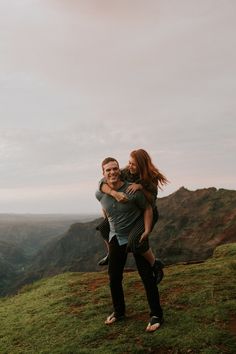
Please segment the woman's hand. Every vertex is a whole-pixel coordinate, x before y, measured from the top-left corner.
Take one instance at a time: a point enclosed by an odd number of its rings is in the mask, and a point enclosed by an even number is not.
[[[117,200],[119,202],[124,203],[128,201],[128,198],[126,194],[122,192],[118,192],[114,190],[111,191],[111,196]]]
[[[148,238],[149,234],[149,233],[144,231],[140,238],[139,243],[141,243]]]
[[[138,190],[142,190],[143,188],[141,184],[133,183],[131,185],[130,184],[126,190],[129,194],[133,194]]]

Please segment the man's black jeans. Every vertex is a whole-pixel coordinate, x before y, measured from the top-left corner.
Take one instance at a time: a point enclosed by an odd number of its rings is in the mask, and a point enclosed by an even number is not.
[[[116,237],[114,236],[109,244],[109,262],[108,271],[110,282],[110,287],[112,299],[114,310],[116,316],[123,316],[125,313],[125,303],[122,283],[123,277],[123,272],[127,257],[127,245],[119,246],[118,242]],[[162,317],[163,313],[160,304],[158,288],[157,288],[151,267],[147,260],[141,255],[136,254],[134,255],[138,271],[144,285],[148,302],[150,309],[150,316],[158,316]]]

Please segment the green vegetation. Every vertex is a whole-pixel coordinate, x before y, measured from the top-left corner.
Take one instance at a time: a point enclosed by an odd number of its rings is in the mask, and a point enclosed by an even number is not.
[[[235,327],[236,321],[236,285],[235,281],[236,269],[236,244],[222,245],[216,249],[213,257],[204,263],[199,264],[171,266],[165,269],[165,277],[160,286],[160,293],[165,315],[165,322],[159,330],[151,334],[144,331],[148,321],[148,310],[144,291],[137,272],[124,273],[124,283],[127,308],[127,320],[110,326],[104,325],[104,320],[111,310],[110,297],[106,272],[92,273],[66,273],[50,278],[41,280],[23,289],[18,295],[0,299],[0,354],[56,353],[67,354],[79,353],[84,354],[95,353],[100,354],[123,353],[174,353],[207,354],[236,353]]]

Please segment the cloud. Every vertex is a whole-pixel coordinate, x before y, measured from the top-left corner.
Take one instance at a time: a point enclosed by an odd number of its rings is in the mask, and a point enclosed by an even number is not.
[[[5,188],[4,203],[16,210],[36,209],[53,211],[59,205],[66,210],[77,210],[79,199],[87,209],[99,208],[93,198],[95,185],[101,174],[100,163],[104,157],[111,155],[119,159],[121,166],[126,164],[131,150],[142,147],[150,153],[154,161],[173,183],[165,189],[165,194],[183,185],[190,188],[208,185],[235,187],[232,176],[236,173],[234,161],[235,149],[235,102],[236,46],[234,10],[236,5],[234,1],[224,3],[208,0],[195,2],[187,0],[177,2],[132,0],[115,2],[106,0],[68,1],[10,0],[0,3],[1,32],[0,37],[1,60],[0,65],[0,159],[1,188]]]

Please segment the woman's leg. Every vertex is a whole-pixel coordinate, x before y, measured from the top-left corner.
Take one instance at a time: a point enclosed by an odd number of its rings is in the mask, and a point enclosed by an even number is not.
[[[139,243],[140,237],[144,231],[144,222],[143,213],[137,220],[128,237],[128,244],[127,246],[129,250],[135,254],[142,254],[149,250],[149,244],[148,239],[144,240],[141,244],[140,241]]]
[[[100,224],[96,227],[96,230],[100,231],[102,238],[108,242],[109,241],[109,237],[110,229],[109,222],[107,218],[104,218]]]
[[[153,266],[155,262],[156,259],[153,252],[151,248],[149,246],[149,248],[146,252],[142,253],[142,256],[148,261],[151,266]]]
[[[147,251],[142,254],[143,256],[149,263],[152,267],[154,266],[156,259],[154,254],[151,248],[150,247]],[[153,209],[153,215],[152,230],[154,226],[158,220],[159,216],[159,215],[156,205]]]
[[[98,265],[103,266],[103,265],[107,265],[109,260],[109,248],[108,244],[109,238],[109,234],[110,230],[109,223],[107,218],[103,218],[105,219],[96,227],[96,230],[100,231],[102,237],[105,243],[107,249],[107,253],[98,263]]]
[[[156,283],[157,285],[161,281],[164,275],[163,270],[164,264],[160,261],[156,259],[154,254],[152,250],[149,246],[149,242],[148,239],[147,239],[141,243],[138,241],[140,241],[140,237],[144,231],[144,222],[143,215],[141,215],[137,220],[134,226],[129,235],[128,242],[128,248],[134,255],[139,254],[137,255],[141,255],[145,258],[152,268],[152,269]],[[153,210],[153,222],[152,227],[153,229],[155,223],[157,222],[159,214],[157,209],[156,206]]]

